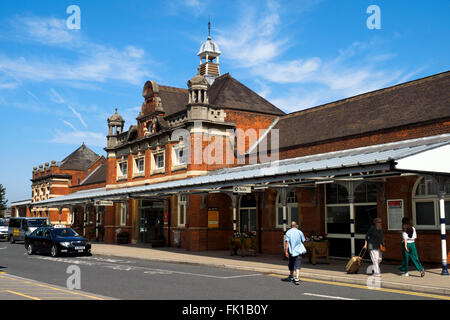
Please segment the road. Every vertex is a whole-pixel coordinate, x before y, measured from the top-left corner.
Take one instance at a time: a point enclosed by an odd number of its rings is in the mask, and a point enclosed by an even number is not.
[[[0,271],[4,275],[9,275],[37,281],[42,284],[66,288],[68,278],[73,274],[66,272],[70,266],[78,266],[80,271],[80,289],[86,297],[97,295],[108,298],[142,300],[140,299],[163,300],[419,300],[429,300],[436,298],[431,295],[421,294],[391,292],[387,289],[373,290],[360,286],[305,279],[298,285],[281,281],[282,276],[221,268],[157,262],[147,260],[116,258],[101,256],[79,257],[61,257],[55,258],[45,255],[27,255],[22,243],[12,244],[0,242]],[[10,288],[10,291],[21,293],[20,288]],[[23,292],[21,298],[26,298],[27,294]]]

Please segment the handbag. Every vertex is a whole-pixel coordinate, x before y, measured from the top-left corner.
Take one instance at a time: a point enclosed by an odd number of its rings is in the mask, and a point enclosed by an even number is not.
[[[382,244],[380,244],[380,249],[383,253],[384,252],[386,251],[386,247]]]

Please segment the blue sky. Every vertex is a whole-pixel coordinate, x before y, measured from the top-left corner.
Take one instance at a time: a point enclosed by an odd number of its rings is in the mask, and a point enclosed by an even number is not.
[[[142,87],[146,80],[155,80],[161,84],[185,88],[187,81],[195,74],[199,60],[196,55],[202,42],[206,40],[208,16],[212,22],[212,37],[223,53],[220,59],[222,73],[227,72],[286,112],[295,111],[449,70],[450,60],[450,2],[445,0],[421,1],[340,0],[247,1],[219,0],[126,1],[2,0],[0,4],[0,125],[1,131],[0,183],[7,187],[7,197],[11,202],[31,197],[30,180],[33,166],[53,160],[60,161],[84,142],[96,152],[104,155],[107,127],[106,119],[117,108],[126,121],[125,127],[135,123],[142,101]],[[369,30],[365,21],[371,16],[365,12],[369,5],[378,5],[381,11],[381,30]],[[66,22],[70,15],[65,12],[69,5],[79,5],[81,12],[81,28],[76,30],[67,29]]]

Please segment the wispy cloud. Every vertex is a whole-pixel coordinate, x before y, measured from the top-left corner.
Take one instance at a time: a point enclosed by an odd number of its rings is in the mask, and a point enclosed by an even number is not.
[[[81,32],[78,30],[69,30],[66,26],[66,21],[63,19],[59,19],[51,17],[25,16],[16,16],[10,20],[10,25],[13,29],[9,34],[18,40],[30,42],[36,42],[48,45],[62,45],[66,47],[70,47],[81,44]]]
[[[336,52],[334,57],[308,56],[292,56],[285,58],[289,49],[299,45],[298,40],[281,32],[283,19],[278,2],[272,0],[266,2],[266,9],[257,11],[252,5],[246,4],[237,22],[233,26],[220,30],[216,40],[228,59],[232,60],[233,68],[245,70],[259,86],[262,95],[276,105],[289,112],[346,97],[359,94],[402,82],[423,69],[420,65],[415,72],[386,66],[386,62],[396,57],[396,53],[388,52],[373,53],[373,49],[381,46],[374,39],[362,42],[356,41]],[[284,86],[282,90],[272,90],[272,86]],[[311,10],[311,4],[307,11]]]
[[[82,131],[76,130],[69,132],[63,132],[57,128],[54,132],[53,137],[49,142],[52,143],[56,143],[74,145],[79,145],[83,143],[93,146],[104,147],[106,142],[106,136],[102,133],[87,131]]]
[[[17,17],[11,21],[15,31],[10,40],[26,41],[36,44],[55,47],[67,53],[75,54],[72,59],[64,58],[66,54],[50,57],[46,55],[32,54],[28,56],[11,57],[4,54],[0,56],[0,68],[15,75],[18,79],[30,81],[59,81],[104,82],[112,80],[125,82],[136,85],[141,83],[153,74],[149,71],[149,60],[143,49],[130,45],[120,48],[116,48],[96,43],[83,36],[80,30],[68,30],[65,24],[65,20],[48,17]]]
[[[87,125],[84,120],[80,113],[76,111],[74,107],[65,100],[55,89],[51,88],[50,91],[50,99],[54,102],[60,104],[64,104],[70,110],[71,110],[74,115],[78,118],[85,128],[87,128]]]
[[[64,123],[75,131],[77,130],[71,123],[65,120],[62,120],[63,122]]]

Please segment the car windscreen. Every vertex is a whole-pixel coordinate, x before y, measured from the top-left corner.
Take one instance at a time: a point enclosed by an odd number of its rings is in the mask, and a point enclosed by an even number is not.
[[[0,219],[0,226],[8,226],[8,222],[6,220],[2,219]]]
[[[27,226],[30,227],[39,227],[48,226],[48,220],[46,219],[27,219]]]
[[[74,230],[70,228],[59,228],[57,229],[53,229],[51,232],[51,233],[53,237],[61,238],[68,237],[76,237],[80,235]]]

